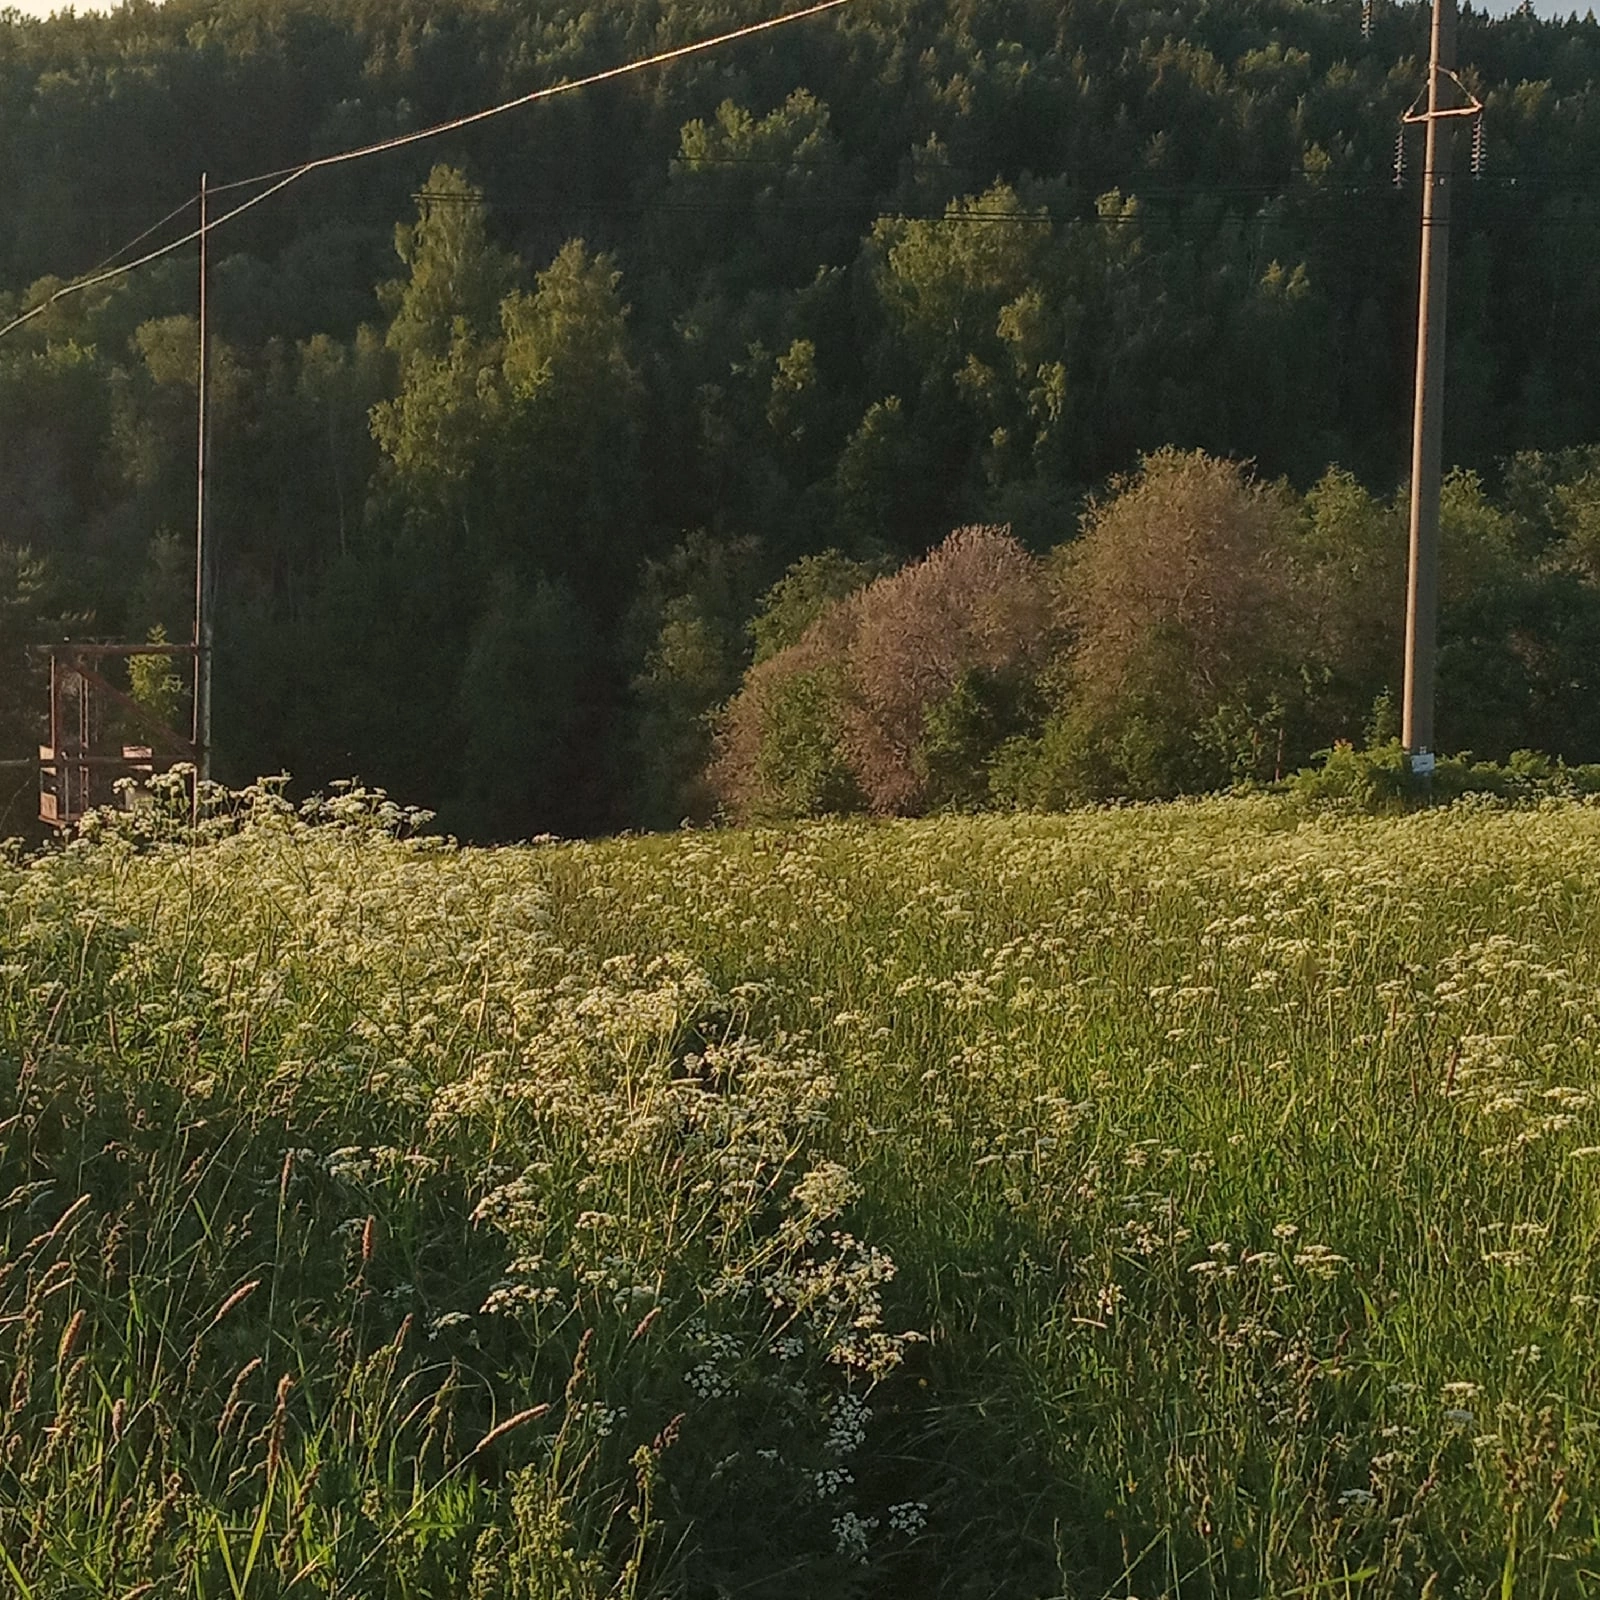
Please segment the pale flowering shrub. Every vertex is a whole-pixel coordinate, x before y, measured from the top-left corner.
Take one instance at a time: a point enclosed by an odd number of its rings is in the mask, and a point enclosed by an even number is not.
[[[929,761],[930,721],[966,681],[1028,684],[1044,667],[1057,645],[1052,593],[1042,567],[1002,528],[974,526],[955,530],[931,555],[830,605],[798,642],[754,665],[725,713],[708,781],[732,816],[801,815],[863,807],[882,814],[915,814],[941,798]],[[980,766],[986,753],[981,737],[964,759]]]
[[[1003,528],[976,526],[957,529],[925,559],[859,593],[858,620],[847,658],[852,696],[845,719],[851,763],[874,812],[912,813],[926,804],[927,774],[919,760],[929,711],[953,691],[966,672],[1027,677],[1042,669],[1054,644],[1051,594],[1042,569]]]

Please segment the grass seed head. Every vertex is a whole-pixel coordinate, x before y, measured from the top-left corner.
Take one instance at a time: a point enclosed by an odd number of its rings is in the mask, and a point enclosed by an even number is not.
[[[288,1397],[294,1385],[294,1378],[286,1372],[280,1378],[277,1388],[274,1410],[271,1420],[266,1465],[269,1479],[274,1476],[282,1464]]]
[[[547,1402],[518,1412],[497,1425],[479,1441],[472,1452],[473,1456],[489,1448],[496,1442],[522,1426],[547,1414],[551,1408]]]
[[[86,1321],[86,1313],[81,1308],[73,1314],[63,1331],[58,1346],[56,1363],[58,1370],[70,1359]]]

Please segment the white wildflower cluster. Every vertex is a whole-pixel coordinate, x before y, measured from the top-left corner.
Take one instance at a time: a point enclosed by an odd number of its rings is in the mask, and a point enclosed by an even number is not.
[[[1446,1091],[1480,1120],[1488,1140],[1482,1151],[1487,1160],[1506,1160],[1563,1134],[1597,1129],[1595,1090],[1574,1083],[1550,1082],[1544,1075],[1560,1050],[1546,1043],[1531,1062],[1521,1044],[1520,1024],[1531,1004],[1548,1005],[1553,997],[1565,1011],[1590,1005],[1589,994],[1565,967],[1546,966],[1532,946],[1517,946],[1503,935],[1470,946],[1445,963],[1450,975],[1439,986],[1441,1004],[1469,1004],[1474,1013],[1514,1024],[1502,1030],[1463,1029],[1453,1052]],[[1588,1147],[1579,1143],[1569,1149],[1569,1159]]]
[[[1194,1238],[1192,1230],[1179,1222],[1180,1202],[1175,1195],[1155,1190],[1143,1190],[1122,1199],[1123,1209],[1135,1214],[1117,1228],[1119,1252],[1131,1257],[1148,1259],[1161,1255],[1171,1255]]]
[[[872,1417],[871,1408],[863,1399],[846,1390],[835,1397],[828,1413],[825,1445],[828,1450],[839,1456],[849,1455],[865,1444],[867,1427]]]
[[[835,1161],[823,1161],[809,1168],[791,1190],[791,1202],[803,1224],[809,1225],[839,1216],[861,1193],[860,1186],[846,1167]]]
[[[557,1304],[563,1298],[561,1289],[555,1285],[538,1281],[536,1270],[515,1272],[496,1283],[486,1297],[481,1308],[481,1314],[514,1317],[525,1314],[537,1314]]]
[[[1292,1258],[1293,1266],[1311,1277],[1329,1279],[1338,1276],[1341,1269],[1348,1265],[1348,1259],[1324,1244],[1309,1244],[1298,1248]]]
[[[609,960],[580,983],[564,977],[543,994],[530,1014],[539,1026],[522,1050],[482,1062],[467,1081],[439,1091],[432,1116],[437,1129],[480,1118],[520,1127],[522,1141],[549,1154],[483,1196],[474,1217],[506,1235],[523,1263],[538,1261],[540,1271],[511,1271],[490,1297],[488,1310],[542,1309],[560,1295],[637,1318],[688,1293],[733,1307],[755,1334],[761,1321],[783,1328],[777,1359],[797,1362],[810,1348],[877,1378],[897,1363],[909,1336],[885,1329],[881,1290],[895,1272],[888,1254],[831,1225],[860,1193],[848,1168],[834,1159],[801,1160],[808,1141],[827,1130],[834,1081],[812,1050],[781,1037],[769,1046],[726,1036],[681,1059],[674,1046],[687,1024],[715,1009],[716,997],[703,976],[675,957],[646,962]],[[659,1234],[649,1219],[682,1206],[705,1217],[701,1238],[711,1246],[712,1268],[695,1287],[672,1287],[679,1266],[659,1252]],[[736,1389],[725,1354],[709,1349],[689,1368],[688,1383],[702,1401],[724,1400]],[[625,1185],[610,1182],[611,1173],[632,1174]]]
[[[602,1439],[612,1436],[628,1416],[627,1408],[610,1406],[598,1401],[577,1403],[570,1408],[571,1419],[594,1438]]]
[[[854,1511],[847,1511],[833,1519],[832,1528],[836,1543],[836,1553],[865,1563],[869,1552],[871,1534],[879,1525],[877,1518],[864,1518]]]
[[[1103,1320],[1108,1321],[1115,1316],[1127,1298],[1119,1284],[1112,1282],[1101,1286],[1096,1293],[1095,1310],[1098,1317]]]
[[[1482,1394],[1481,1384],[1470,1380],[1455,1380],[1443,1384],[1440,1397],[1446,1402],[1441,1413],[1443,1420],[1453,1427],[1464,1429],[1473,1427],[1477,1413],[1466,1403],[1477,1400]]]
[[[763,1287],[772,1304],[790,1316],[801,1318],[813,1328],[830,1361],[879,1380],[900,1363],[908,1345],[922,1338],[915,1332],[888,1333],[883,1327],[881,1288],[895,1276],[894,1260],[883,1250],[865,1244],[843,1230],[833,1230],[821,1241],[809,1230],[807,1238],[823,1247],[765,1275]]]
[[[1487,1265],[1516,1269],[1533,1266],[1548,1243],[1553,1224],[1525,1220],[1509,1224],[1498,1222],[1481,1225],[1479,1231],[1482,1261]]]
[[[744,1354],[744,1348],[736,1335],[724,1330],[708,1330],[700,1318],[692,1318],[687,1331],[702,1357],[682,1376],[698,1400],[724,1400],[736,1390],[736,1372]]]
[[[889,1506],[886,1513],[886,1524],[891,1531],[907,1536],[914,1536],[927,1528],[929,1507],[924,1501],[908,1501]]]
[[[686,1375],[686,1381],[696,1397],[703,1401],[715,1401],[726,1397],[733,1392],[733,1383],[730,1375],[715,1362],[705,1361],[691,1368]]]
[[[440,1164],[437,1159],[421,1152],[404,1150],[391,1146],[364,1147],[346,1146],[332,1151],[321,1159],[320,1166],[330,1180],[353,1187],[369,1187],[391,1181],[416,1181],[427,1178],[439,1170]]]
[[[825,1462],[810,1475],[810,1490],[815,1499],[822,1502],[836,1501],[848,1494],[856,1480],[848,1462],[865,1443],[872,1412],[866,1401],[850,1391],[842,1391],[832,1398],[823,1417],[824,1432],[820,1443]],[[849,1553],[863,1556],[866,1549],[866,1534],[877,1525],[876,1519],[863,1519],[852,1510],[841,1511],[835,1522],[836,1529],[842,1525],[852,1528],[860,1537],[859,1547]]]
[[[1187,1270],[1191,1275],[1220,1282],[1248,1273],[1267,1274],[1274,1290],[1286,1292],[1292,1286],[1284,1274],[1287,1267],[1310,1279],[1332,1279],[1349,1264],[1346,1257],[1319,1243],[1302,1245],[1290,1252],[1239,1250],[1228,1241],[1217,1241],[1210,1246],[1208,1256],[1191,1264]]]

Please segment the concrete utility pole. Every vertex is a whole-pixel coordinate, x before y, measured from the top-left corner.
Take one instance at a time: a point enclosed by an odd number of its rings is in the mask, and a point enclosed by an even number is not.
[[[1420,281],[1409,524],[1409,556],[1402,738],[1414,773],[1426,777],[1433,765],[1439,526],[1451,164],[1454,130],[1439,114],[1451,81],[1444,75],[1454,70],[1455,0],[1434,0],[1432,22],[1422,206]]]
[[[208,502],[209,406],[207,179],[202,173],[199,192],[198,366],[197,379],[197,486],[194,627],[193,742],[196,754],[196,783],[209,780],[211,765],[211,707],[213,627],[213,588],[207,524]]]
[[[1422,203],[1419,309],[1410,502],[1409,560],[1402,738],[1414,775],[1426,780],[1434,766],[1434,716],[1437,639],[1440,486],[1441,482],[1448,256],[1454,117],[1476,115],[1482,108],[1460,85],[1455,74],[1456,0],[1433,0],[1429,79],[1426,114],[1407,113],[1406,122],[1425,122],[1426,138]]]

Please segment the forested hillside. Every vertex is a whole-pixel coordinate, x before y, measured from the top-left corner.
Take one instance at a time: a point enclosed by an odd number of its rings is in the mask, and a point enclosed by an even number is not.
[[[1358,1],[857,0],[838,11],[720,51],[532,107],[449,138],[310,177],[214,237],[215,520],[221,550],[217,738],[223,777],[287,769],[309,784],[357,771],[480,838],[672,823],[704,799],[710,712],[733,696],[767,629],[770,656],[852,586],[927,554],[958,524],[1004,524],[1035,555],[1074,539],[1090,497],[1164,445],[1251,461],[1284,504],[1332,507],[1330,484],[1383,521],[1407,463],[1420,149],[1393,183],[1398,119],[1424,82],[1425,10],[1377,4],[1365,35]],[[0,323],[112,253],[195,191],[426,124],[770,15],[767,4],[449,0],[136,0],[111,15],[34,22],[0,11]],[[1512,660],[1520,676],[1492,707],[1443,704],[1440,728],[1493,754],[1536,741],[1576,760],[1600,756],[1559,707],[1596,700],[1583,640],[1600,635],[1591,546],[1600,521],[1599,275],[1600,25],[1468,14],[1460,27],[1463,78],[1487,104],[1487,162],[1457,193],[1446,458],[1481,475],[1458,481],[1457,518],[1496,559],[1458,582],[1445,640],[1465,661]],[[192,250],[56,306],[0,342],[0,754],[22,754],[37,731],[21,646],[54,633],[186,636],[193,507],[195,266]],[[1402,595],[1353,584],[1333,655],[1363,667],[1289,742],[1360,736],[1393,672]],[[1053,713],[1043,703],[1007,726],[1039,733]]]

